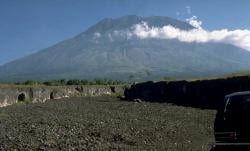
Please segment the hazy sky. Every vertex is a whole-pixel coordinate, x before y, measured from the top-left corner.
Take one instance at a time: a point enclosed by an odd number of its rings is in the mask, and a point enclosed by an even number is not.
[[[250,29],[250,0],[171,0],[173,1],[167,0],[0,0],[0,64],[2,64],[15,59],[29,54],[50,46],[58,42],[76,35],[83,31],[100,20],[107,17],[117,17],[127,15],[149,16],[154,15],[163,16],[167,16],[183,20],[192,16],[195,15],[203,22],[203,29],[212,30],[226,28],[231,30],[236,29]]]

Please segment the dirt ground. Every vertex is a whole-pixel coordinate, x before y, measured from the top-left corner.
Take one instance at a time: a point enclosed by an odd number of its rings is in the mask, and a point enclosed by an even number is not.
[[[176,151],[209,151],[214,143],[213,130],[213,124],[216,111],[212,110],[204,110],[187,107],[177,106],[165,103],[149,103],[143,102],[139,103],[122,101],[114,97],[103,96],[105,97],[89,97],[73,98],[47,101],[46,103],[26,104],[17,104],[0,109],[0,149],[3,150],[91,150],[153,150]]]

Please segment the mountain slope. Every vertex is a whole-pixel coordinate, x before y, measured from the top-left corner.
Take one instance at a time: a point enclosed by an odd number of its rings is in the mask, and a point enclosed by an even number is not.
[[[187,23],[166,17],[160,17],[158,16],[150,17],[126,16],[115,19],[104,19],[84,32],[71,39],[61,42],[53,46],[40,51],[36,53],[6,64],[0,67],[0,80],[15,80],[38,79],[44,80],[48,79],[69,78],[91,79],[96,78],[110,78],[124,80],[134,77],[138,80],[145,79],[157,79],[166,76],[171,77],[182,78],[214,75],[242,71],[250,69],[250,52],[234,46],[226,44],[214,43],[184,43],[177,40],[141,39],[133,36],[128,38],[127,32],[136,24],[143,22],[147,22],[149,26],[161,27],[165,25],[171,25],[184,30],[192,29],[193,27]]]

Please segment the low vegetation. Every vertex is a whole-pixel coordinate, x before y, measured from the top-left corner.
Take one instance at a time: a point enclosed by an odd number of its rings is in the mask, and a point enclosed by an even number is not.
[[[22,105],[18,104],[0,109],[0,150],[149,150],[184,151],[209,151],[212,147],[214,141],[213,134],[213,124],[215,115],[215,111],[211,110],[204,110],[192,108],[177,106],[165,103],[149,103],[143,102],[139,103],[133,102],[121,101],[113,97],[104,96],[102,97],[88,97],[53,100],[43,103],[30,104]]]

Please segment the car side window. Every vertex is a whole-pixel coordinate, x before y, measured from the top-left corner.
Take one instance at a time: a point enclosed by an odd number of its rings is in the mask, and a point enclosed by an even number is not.
[[[232,120],[238,120],[243,117],[245,113],[246,115],[246,112],[249,112],[250,108],[250,96],[232,96],[234,97],[230,97],[226,104],[224,112],[225,116],[225,119]]]

